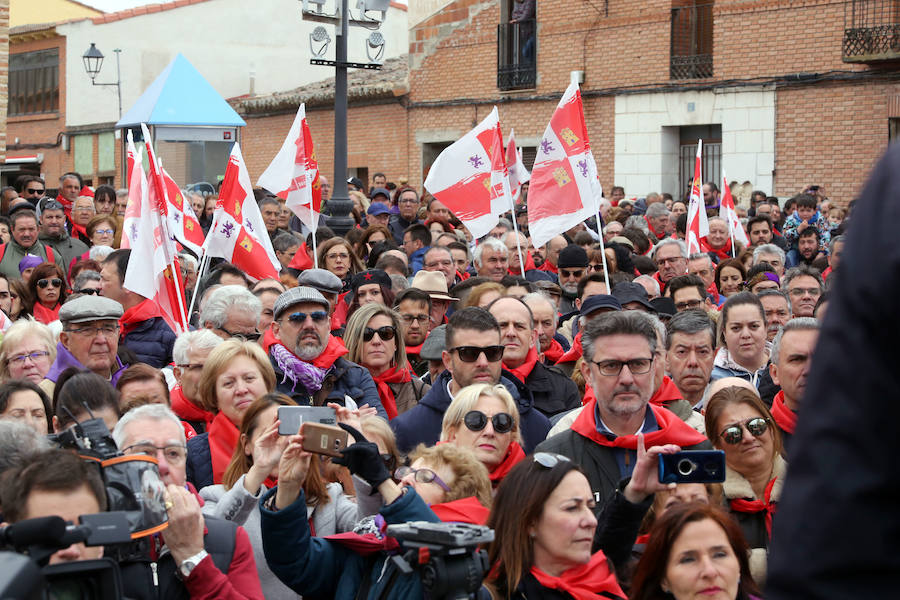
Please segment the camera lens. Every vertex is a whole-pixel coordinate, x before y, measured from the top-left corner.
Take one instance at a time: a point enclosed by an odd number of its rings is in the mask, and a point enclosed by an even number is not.
[[[688,459],[682,459],[677,463],[677,467],[678,473],[682,476],[687,476],[694,472],[697,468],[696,464],[692,461]]]

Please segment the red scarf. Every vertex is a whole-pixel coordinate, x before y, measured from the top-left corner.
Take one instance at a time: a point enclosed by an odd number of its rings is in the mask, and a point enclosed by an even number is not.
[[[672,412],[648,403],[648,408],[652,411],[660,429],[644,434],[644,441],[647,448],[654,446],[668,444],[677,444],[683,448],[701,443],[708,439],[686,424]],[[585,403],[584,407],[571,427],[573,431],[603,446],[633,450],[637,450],[637,435],[631,435],[619,436],[611,440],[597,430],[596,421],[596,398],[592,397],[590,401]]]
[[[196,429],[186,421],[182,420],[181,422],[185,435],[186,442],[197,435]]]
[[[784,390],[777,392],[773,400],[772,411],[772,415],[777,425],[784,431],[790,434],[794,433],[796,426],[797,414],[792,410],[786,406],[784,399]]]
[[[487,521],[490,511],[486,508],[474,497],[470,496],[465,498],[449,502],[431,505],[430,508],[442,522],[459,522],[480,525],[485,525]]]
[[[576,600],[598,600],[612,596],[624,599],[626,596],[619,585],[614,574],[609,566],[607,558],[601,550],[593,555],[588,563],[568,570],[557,577],[552,576],[543,572],[533,565],[530,572],[543,587],[563,591]]]
[[[546,259],[538,269],[539,270],[548,272],[558,274],[558,268],[550,263]]]
[[[269,349],[272,344],[281,343],[279,339],[275,335],[270,326],[263,333],[261,340],[261,345],[264,351],[268,353]]]
[[[638,535],[636,539],[635,544],[639,544],[646,545],[649,541],[649,537],[650,539],[649,533],[645,533],[645,534]]]
[[[719,305],[719,293],[716,287],[715,282],[714,282],[707,288],[707,292],[711,295],[711,299],[714,304]]]
[[[776,476],[767,485],[764,491],[764,500],[734,499],[730,501],[730,505],[731,509],[737,512],[753,514],[765,511],[765,521],[768,537],[771,537],[772,522],[773,516],[777,510],[777,502],[770,501],[771,493],[777,478]]]
[[[71,211],[73,202],[65,198],[62,194],[58,194],[56,200],[63,206],[66,217],[69,222],[71,222]]]
[[[664,375],[663,381],[651,398],[649,402],[657,406],[665,408],[668,403],[682,399],[682,394],[669,376]]]
[[[314,263],[309,256],[306,243],[304,242],[299,247],[288,267],[296,270],[303,271],[314,267]]]
[[[538,270],[534,262],[531,252],[527,251],[525,258],[525,267],[519,273],[515,272],[510,268],[508,271],[510,275],[516,276],[520,276],[524,277],[525,271]]]
[[[220,411],[213,419],[207,430],[213,473],[214,484],[222,484],[223,476],[229,464],[240,439],[240,430]]]
[[[551,343],[547,350],[542,352],[543,357],[545,364],[556,364],[562,357],[565,353],[565,351],[560,343],[555,339],[551,339]]]
[[[583,354],[583,350],[581,340],[582,332],[578,332],[575,337],[571,347],[557,362],[556,364],[560,364],[577,361]]]
[[[415,346],[411,346],[407,345],[405,349],[408,359],[410,356],[418,357],[424,344],[424,342],[420,344]]]
[[[727,260],[733,258],[731,255],[731,241],[729,238],[721,248],[715,249],[709,245],[708,238],[705,236],[701,238],[700,243],[701,251],[707,253],[714,253],[720,260]]]
[[[54,321],[58,320],[58,317],[61,306],[58,302],[53,309],[49,309],[44,306],[38,301],[36,301],[32,310],[34,318],[41,323],[48,325]]]
[[[71,237],[75,239],[86,240],[90,240],[89,236],[87,235],[85,226],[78,225],[73,222],[71,224],[72,229],[71,233]]]
[[[644,219],[651,233],[659,240],[663,240],[666,236],[664,232],[661,234],[655,230],[651,223],[649,218],[644,214]]]
[[[188,421],[204,422],[208,428],[214,417],[212,413],[196,405],[185,397],[181,386],[177,386],[170,391],[170,402],[172,411],[181,419]]]
[[[824,271],[822,271],[821,275],[824,281],[826,281],[833,271],[832,267],[828,266]]]
[[[529,349],[529,351],[525,358],[525,362],[517,368],[511,368],[505,365],[504,366],[507,370],[515,375],[517,379],[524,383],[534,368],[534,367],[538,360],[538,355],[535,347],[532,345]]]
[[[329,369],[339,357],[346,355],[349,352],[344,345],[341,339],[329,334],[328,342],[322,353],[311,361],[306,361],[319,368],[325,370]]]
[[[390,420],[398,415],[394,393],[389,384],[404,383],[410,382],[412,377],[409,367],[398,370],[395,366],[378,375],[372,375],[378,390],[380,399]]]
[[[153,318],[162,316],[159,306],[152,299],[146,299],[125,311],[119,321],[121,328],[121,334],[123,337],[142,323]]]
[[[525,454],[518,442],[512,441],[509,446],[505,455],[501,463],[494,468],[490,473],[490,479],[495,489],[512,468],[516,464],[520,461],[525,458]]]

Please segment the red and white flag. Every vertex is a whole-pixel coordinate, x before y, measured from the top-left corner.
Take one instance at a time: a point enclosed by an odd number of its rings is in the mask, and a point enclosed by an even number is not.
[[[506,152],[506,161],[509,172],[509,181],[512,198],[514,203],[520,203],[522,185],[530,180],[531,175],[525,167],[522,158],[522,150],[516,146],[514,130],[510,128],[510,133],[507,141]]]
[[[724,169],[722,175],[722,195],[720,207],[720,216],[728,222],[732,244],[732,253],[735,254],[734,240],[740,241],[746,248],[749,244],[749,240],[737,214],[731,190],[728,184]]]
[[[484,236],[497,224],[500,215],[510,210],[513,206],[498,111],[495,106],[490,114],[475,128],[441,152],[431,167],[424,187],[458,217],[476,239]]]
[[[707,235],[709,231],[706,210],[702,190],[702,138],[698,143],[695,164],[694,176],[691,189],[688,212],[686,237],[689,255],[701,252],[700,240]]]
[[[528,196],[528,208],[529,230],[534,248],[542,246],[555,236],[571,228],[597,213],[602,193],[595,160],[590,148],[580,93],[577,83],[571,83],[559,103],[547,127],[537,152],[536,160],[532,170]]]
[[[190,203],[185,201],[181,190],[177,184],[163,167],[161,173],[166,190],[166,194],[169,231],[179,243],[199,257],[205,238],[204,233]]]
[[[286,200],[286,204],[310,230],[316,231],[321,210],[322,196],[318,166],[311,135],[305,113],[305,104],[301,104],[286,138],[281,148],[265,171],[258,180],[257,185]]]
[[[256,280],[267,278],[278,278],[281,266],[275,254],[253,193],[251,181],[238,144],[234,143],[231,153],[213,217],[213,223],[204,242],[204,251],[208,256],[224,258]]]
[[[127,135],[127,162],[128,184],[128,199],[123,224],[123,234],[121,238],[121,248],[126,249],[134,247],[140,227],[140,222],[142,211],[142,204],[147,194],[148,183],[142,164],[143,148],[135,148],[132,132],[129,128]]]

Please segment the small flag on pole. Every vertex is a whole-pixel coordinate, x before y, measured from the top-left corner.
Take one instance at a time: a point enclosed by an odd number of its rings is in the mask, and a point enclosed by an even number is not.
[[[723,168],[722,183],[723,183],[722,192],[722,196],[720,208],[720,216],[728,223],[732,244],[732,254],[735,254],[734,240],[741,242],[745,247],[749,245],[749,241],[737,215],[736,209],[730,187],[729,187],[725,173]]]
[[[701,252],[701,239],[707,235],[709,230],[704,200],[702,192],[702,138],[698,143],[695,164],[694,177],[692,183],[688,210],[687,229],[687,243],[689,255]]]
[[[530,180],[531,175],[525,167],[522,158],[522,151],[516,146],[514,130],[512,128],[507,141],[506,154],[506,161],[509,172],[510,189],[514,203],[520,203],[522,185]]]

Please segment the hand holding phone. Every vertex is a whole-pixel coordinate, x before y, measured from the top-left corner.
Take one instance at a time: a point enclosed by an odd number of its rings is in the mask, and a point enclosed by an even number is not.
[[[331,425],[335,425],[337,421],[335,409],[331,407],[313,406],[279,406],[277,413],[279,422],[278,434],[283,435],[296,435],[303,423],[318,423]]]
[[[302,428],[303,442],[302,446],[305,451],[335,457],[342,457],[341,450],[347,447],[348,441],[348,433],[342,429],[336,426],[312,422],[308,422],[303,424]]]

